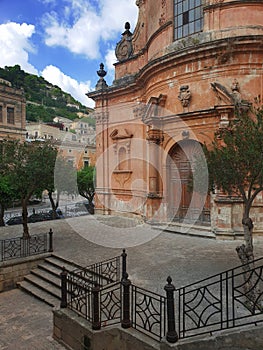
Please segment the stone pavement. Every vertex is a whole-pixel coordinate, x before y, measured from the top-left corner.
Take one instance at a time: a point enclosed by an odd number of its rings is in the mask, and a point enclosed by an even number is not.
[[[29,225],[31,234],[48,231],[52,227],[54,234],[54,253],[74,261],[79,264],[84,266],[107,259],[122,253],[122,248],[126,249],[128,256],[127,260],[128,264],[127,270],[131,281],[140,286],[158,293],[164,294],[163,288],[166,283],[167,276],[171,275],[176,288],[233,267],[240,265],[234,248],[242,242],[238,241],[225,241],[181,235],[154,229],[146,225],[131,219],[117,217],[85,216],[83,217],[31,224]],[[0,328],[1,332],[0,339],[0,350],[33,349],[64,349],[52,340],[52,315],[51,308],[18,290],[14,290],[0,294]],[[22,226],[11,226],[4,228],[0,228],[0,239],[22,235]],[[263,237],[254,241],[256,257],[263,256]]]

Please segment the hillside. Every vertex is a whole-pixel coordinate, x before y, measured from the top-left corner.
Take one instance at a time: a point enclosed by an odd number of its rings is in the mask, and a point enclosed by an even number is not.
[[[61,90],[61,88],[48,82],[42,77],[28,73],[22,70],[19,65],[12,66],[7,66],[4,68],[0,68],[0,78],[4,79],[11,82],[12,86],[18,88],[24,88],[25,96],[27,102],[26,113],[26,117],[28,121],[34,121],[51,122],[55,116],[64,117],[73,120],[79,117],[77,113],[81,112],[87,114],[91,113],[93,110],[83,105],[78,101],[77,101],[69,94]],[[90,124],[95,125],[95,120],[90,117]]]

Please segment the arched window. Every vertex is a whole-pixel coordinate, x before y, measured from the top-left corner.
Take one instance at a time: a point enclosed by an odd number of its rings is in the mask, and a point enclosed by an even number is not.
[[[203,25],[203,13],[202,0],[174,0],[174,13],[175,17],[174,22],[174,39],[176,40],[188,36],[188,35],[202,31]]]

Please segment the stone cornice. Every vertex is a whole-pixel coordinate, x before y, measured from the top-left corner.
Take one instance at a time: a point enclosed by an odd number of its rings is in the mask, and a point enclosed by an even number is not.
[[[225,2],[221,0],[222,1],[213,2],[215,3],[205,5],[204,8],[205,11],[219,7],[221,8],[232,7],[239,5],[247,5],[262,4],[262,0],[236,0]]]
[[[226,47],[229,43],[228,38],[225,38],[203,42],[203,43],[185,47],[179,50],[174,50],[163,56],[149,62],[137,73],[123,78],[119,86],[117,82],[113,85],[102,91],[96,91],[88,93],[87,96],[93,98],[94,100],[101,99],[101,94],[116,95],[120,95],[132,92],[136,92],[144,87],[146,83],[146,79],[151,79],[152,75],[156,75],[168,69],[170,65],[174,67],[175,65],[175,59],[177,65],[182,63],[186,64],[193,61],[193,55],[195,60],[204,58],[204,51],[206,59],[210,57],[215,57],[219,51]],[[256,35],[252,36],[237,36],[229,39],[232,40],[233,44],[235,47],[232,51],[242,53],[241,48],[243,44],[244,47],[244,51],[252,50],[252,46],[257,51],[262,51],[261,47],[263,43],[263,35]],[[125,78],[127,79],[127,84],[125,84]]]

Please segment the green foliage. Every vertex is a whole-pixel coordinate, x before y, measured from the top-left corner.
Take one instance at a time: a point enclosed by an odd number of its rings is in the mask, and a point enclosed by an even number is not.
[[[220,135],[215,137],[212,147],[204,147],[205,154],[209,173],[210,183],[223,191],[229,195],[235,194],[242,197],[244,204],[244,217],[249,217],[249,212],[253,202],[258,193],[263,191],[263,108],[240,114],[232,122],[228,128],[221,131]],[[195,174],[198,175],[198,169]]]
[[[87,166],[77,172],[77,182],[79,194],[88,200],[90,204],[92,203],[95,193],[95,186],[94,182],[95,178],[95,167],[91,166]]]
[[[8,189],[14,193],[16,197],[20,199],[22,207],[23,224],[24,232],[23,230],[24,237],[28,237],[29,235],[27,223],[27,207],[29,199],[33,194],[41,192],[47,188],[51,178],[53,179],[54,170],[57,153],[57,150],[51,145],[47,143],[40,143],[36,142],[32,143],[24,143],[16,141],[1,141],[1,159],[2,163],[1,172],[1,182],[3,182],[3,188]],[[4,182],[8,178],[8,183]]]
[[[25,92],[26,101],[34,103],[27,103],[26,117],[28,121],[39,121],[48,122],[52,121],[55,116],[64,117],[73,120],[77,118],[77,112],[81,111],[88,114],[91,110],[75,100],[70,94],[63,91],[59,87],[48,82],[42,77],[24,72],[18,64],[12,67],[7,66],[4,68],[0,68],[0,78],[10,81],[13,87],[19,88],[23,88]],[[67,104],[77,105],[79,109],[72,107],[68,107]],[[89,119],[93,121],[93,117]]]

